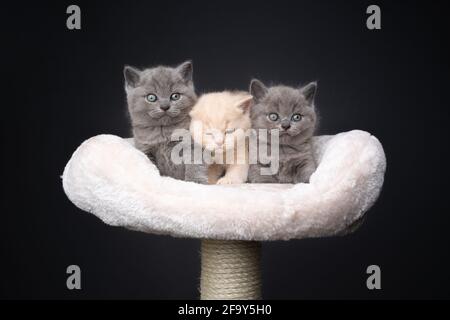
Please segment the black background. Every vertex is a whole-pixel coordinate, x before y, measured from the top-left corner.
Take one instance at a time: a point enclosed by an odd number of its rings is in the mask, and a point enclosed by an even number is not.
[[[160,64],[175,64],[193,58],[195,83],[198,93],[226,89],[246,89],[252,76],[268,82],[296,85],[314,80],[320,81],[316,106],[322,115],[320,134],[333,134],[353,129],[363,129],[377,136],[385,148],[388,164],[383,192],[361,228],[354,234],[344,237],[268,243],[263,244],[264,299],[371,298],[449,298],[450,282],[448,179],[448,97],[449,85],[448,14],[442,1],[375,1],[382,9],[382,30],[371,31],[366,28],[366,9],[373,1],[178,1],[153,1],[75,2],[82,10],[82,31],[69,31],[66,27],[66,8],[71,2],[64,1],[3,4],[1,19],[3,64],[2,125],[2,187],[0,285],[1,298],[89,298],[189,299],[198,297],[199,259],[199,241],[150,235],[107,226],[95,217],[76,208],[65,196],[60,179],[64,166],[77,146],[87,138],[102,133],[130,136],[126,112],[122,70],[124,63],[142,67]],[[382,272],[382,291],[369,291],[366,287],[366,267],[371,264],[380,265]],[[66,287],[66,266],[76,264],[82,268],[82,291],[69,291]]]

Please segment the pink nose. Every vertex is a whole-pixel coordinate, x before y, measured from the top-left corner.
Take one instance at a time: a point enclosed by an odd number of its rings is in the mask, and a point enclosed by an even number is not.
[[[214,140],[217,145],[222,145],[223,143],[223,137],[215,137],[215,138]]]

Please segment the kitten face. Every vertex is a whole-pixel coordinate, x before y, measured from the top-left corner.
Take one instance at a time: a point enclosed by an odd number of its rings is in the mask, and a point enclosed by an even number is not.
[[[251,115],[252,127],[255,129],[266,129],[270,130],[275,129],[279,131],[280,137],[280,144],[295,144],[302,143],[313,135],[315,129],[317,117],[314,108],[314,98],[317,86],[315,82],[309,84],[303,88],[297,89],[285,86],[278,86],[267,88],[259,80],[253,80],[250,87],[250,92],[255,98],[256,102],[255,106],[251,109]]]
[[[125,67],[124,72],[128,106],[132,122],[134,126],[166,126],[178,123],[187,117],[197,98],[195,92],[192,79],[192,73],[193,69],[191,61],[188,61],[175,68],[165,67],[161,66],[141,71],[129,66]]]
[[[250,129],[249,109],[252,103],[252,97],[246,93],[220,92],[206,94],[200,97],[190,114],[192,119],[190,129],[195,142],[201,143],[203,147],[210,151],[221,152],[232,149],[242,144],[245,139],[245,130]]]

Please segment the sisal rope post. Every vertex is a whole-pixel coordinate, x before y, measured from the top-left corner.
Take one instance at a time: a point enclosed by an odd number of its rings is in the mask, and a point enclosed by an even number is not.
[[[201,247],[201,275],[200,284],[201,300],[254,300],[261,299],[261,242],[244,241],[202,240]]]

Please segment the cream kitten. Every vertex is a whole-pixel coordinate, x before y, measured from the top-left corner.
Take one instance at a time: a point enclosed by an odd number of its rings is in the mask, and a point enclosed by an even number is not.
[[[246,142],[245,130],[252,128],[249,113],[250,108],[253,102],[253,97],[245,92],[235,92],[223,91],[225,92],[210,93],[202,95],[194,106],[190,113],[191,119],[190,130],[195,142],[202,145],[202,147],[211,153],[213,162],[208,169],[208,184],[232,184],[245,183],[248,175],[248,146]]]

